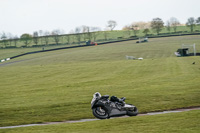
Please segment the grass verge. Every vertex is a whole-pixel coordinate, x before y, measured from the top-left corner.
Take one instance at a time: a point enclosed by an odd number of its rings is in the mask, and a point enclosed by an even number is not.
[[[169,133],[173,132],[180,133],[198,133],[200,130],[199,123],[200,125],[200,111],[198,110],[194,110],[196,111],[192,111],[177,113],[163,114],[152,116],[140,116],[125,118],[121,118],[105,120],[102,120],[90,122],[85,122],[66,124],[51,125],[43,126],[38,126],[21,128],[9,129],[4,129],[0,130],[1,133],[33,133],[37,132],[48,133],[86,133],[91,132],[100,133],[104,132],[105,133],[109,132],[110,133],[128,133],[132,132],[137,133]]]

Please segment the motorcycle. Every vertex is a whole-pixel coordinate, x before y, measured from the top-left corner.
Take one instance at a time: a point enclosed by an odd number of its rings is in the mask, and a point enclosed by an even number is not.
[[[91,102],[91,107],[93,114],[96,118],[103,119],[109,119],[111,117],[123,116],[125,115],[132,116],[136,116],[138,114],[138,110],[137,107],[131,104],[127,104],[123,101],[125,101],[125,97],[122,98],[117,101],[113,101],[109,100],[109,95],[107,95],[101,96],[101,94],[97,92],[93,95],[93,98]]]

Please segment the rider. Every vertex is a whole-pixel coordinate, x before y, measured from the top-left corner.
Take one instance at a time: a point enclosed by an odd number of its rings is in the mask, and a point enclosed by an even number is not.
[[[102,95],[98,92],[96,92],[93,96],[93,97],[98,98],[102,97],[100,96]]]
[[[119,98],[115,96],[111,96],[110,101],[114,102],[118,102],[122,104],[123,105],[125,105],[125,101],[124,103],[125,100],[125,97],[121,98]]]
[[[111,96],[110,99],[110,101],[114,102],[118,102],[122,104],[122,105],[126,105],[125,104],[124,100],[125,102],[125,97],[121,98],[119,98],[115,96]],[[98,92],[97,92],[92,96],[95,98],[100,98],[101,96],[102,95]]]

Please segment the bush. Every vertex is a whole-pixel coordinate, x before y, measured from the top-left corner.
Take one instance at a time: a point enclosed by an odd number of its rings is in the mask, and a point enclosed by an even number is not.
[[[16,46],[7,46],[4,48],[16,48]]]
[[[44,47],[46,45],[33,45],[30,47]]]

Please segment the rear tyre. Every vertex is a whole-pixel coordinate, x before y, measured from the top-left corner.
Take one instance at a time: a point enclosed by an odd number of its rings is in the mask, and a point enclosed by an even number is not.
[[[138,110],[137,107],[133,107],[135,108],[132,110],[128,110],[127,113],[128,116],[136,116],[138,114]]]
[[[108,113],[104,107],[97,107],[92,109],[93,111],[93,115],[97,118],[101,119],[105,119],[109,118],[109,117]]]

